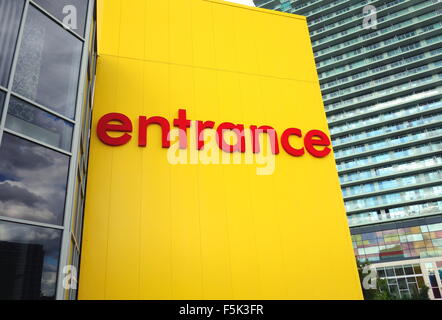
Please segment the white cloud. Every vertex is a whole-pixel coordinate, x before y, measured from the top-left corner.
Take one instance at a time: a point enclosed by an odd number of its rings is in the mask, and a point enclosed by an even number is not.
[[[236,3],[250,6],[254,6],[253,0],[227,0],[225,1]]]

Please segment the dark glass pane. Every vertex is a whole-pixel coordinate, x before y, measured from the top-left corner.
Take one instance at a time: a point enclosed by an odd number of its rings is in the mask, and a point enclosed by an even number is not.
[[[439,299],[441,298],[441,293],[439,289],[437,288],[432,288],[433,294],[434,294],[434,298]]]
[[[4,92],[0,91],[0,120],[1,122],[3,108],[4,104],[5,94]]]
[[[24,1],[22,0],[0,0],[0,85],[7,87],[15,48],[22,14]]]
[[[417,274],[422,274],[421,268],[420,265],[416,264],[417,265],[413,265],[414,273]]]
[[[434,275],[429,275],[430,283],[432,287],[437,287],[438,285],[437,280],[435,275],[433,274]]]
[[[386,272],[388,277],[394,277],[395,275],[393,268],[386,268]]]
[[[38,4],[61,21],[65,26],[74,31],[82,36],[84,35],[87,13],[88,1],[86,0],[33,0]]]
[[[379,276],[379,277],[384,278],[386,276],[385,271],[385,269],[381,268],[377,270],[377,272]]]
[[[388,279],[388,284],[391,285],[397,285],[397,279]]]
[[[397,285],[390,285],[389,288],[391,294],[397,297],[399,296],[399,290]]]
[[[19,53],[18,63],[13,86],[14,91],[30,99],[70,118],[74,118],[82,47],[82,42],[69,33],[31,5],[26,20],[23,37]]]
[[[408,275],[412,275],[414,274],[412,266],[406,266],[405,268],[404,266],[405,274]]]
[[[408,289],[406,280],[403,278],[399,278],[401,279],[398,279],[399,288],[402,289]]]
[[[15,131],[59,148],[70,151],[73,129],[73,125],[53,115],[35,107],[19,99],[11,97],[8,110],[8,114],[6,120],[6,127]]]
[[[425,284],[424,280],[422,276],[417,276],[419,277],[416,277],[418,285],[419,285],[419,288],[422,288]]]
[[[397,276],[399,276],[404,275],[404,271],[402,267],[403,266],[398,266],[400,267],[395,267],[395,272]]]
[[[0,300],[22,300],[51,299],[55,299],[56,279],[60,248],[60,243],[61,231],[58,230],[0,221]]]
[[[66,189],[69,161],[69,157],[25,140],[5,133],[0,148],[0,215],[15,218],[51,224],[62,225],[64,208],[66,193]]]

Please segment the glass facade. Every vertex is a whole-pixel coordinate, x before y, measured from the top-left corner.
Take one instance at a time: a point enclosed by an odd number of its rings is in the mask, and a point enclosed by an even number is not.
[[[407,265],[393,267],[381,268],[377,269],[377,272],[380,277],[387,280],[390,292],[394,294],[399,297],[410,297],[414,293],[418,293],[419,289],[423,288],[425,285],[424,276],[423,276],[421,268],[419,264]]]
[[[442,181],[441,172],[442,130],[441,124],[442,90],[442,2],[431,0],[388,0],[384,1],[368,0],[359,1],[353,0],[290,0],[290,9],[282,10],[279,1],[267,1],[255,0],[255,6],[301,14],[307,17],[325,108],[331,133],[344,200],[351,229],[357,258],[373,262],[442,256],[441,223],[426,221],[427,217],[442,219]]]
[[[0,0],[0,76],[0,86],[7,87],[9,79],[12,62],[19,30],[20,23],[25,1],[21,0],[12,1],[8,0]]]
[[[0,299],[74,299],[76,295],[76,280],[81,242],[82,222],[89,143],[89,132],[94,86],[96,57],[96,22],[95,1],[81,0],[57,1],[35,0],[0,0],[0,284]]]
[[[372,261],[370,262],[400,260],[404,258],[424,258],[438,256],[442,256],[442,218],[438,217],[424,218],[419,219],[421,224],[414,227],[412,221],[388,223],[376,228],[376,225],[360,227],[356,227],[352,229],[352,238],[355,254],[358,259],[362,261]]]
[[[409,297],[413,294],[417,294],[422,287],[426,286],[425,277],[420,264],[407,264],[403,265],[377,268],[377,273],[380,278],[386,279],[390,292],[399,298],[405,298]],[[440,298],[440,292],[438,288],[435,288],[434,293],[436,298]]]
[[[23,38],[19,50],[18,61],[13,84],[14,92],[67,117],[71,119],[75,116],[76,97],[83,42],[71,33],[66,32],[62,25],[55,24],[51,19],[35,7],[31,6],[28,11],[24,27]]]
[[[406,299],[414,295],[418,294],[420,289],[427,287],[430,299],[442,299],[442,260],[439,258],[425,258],[423,259],[414,259],[401,262],[393,262],[379,263],[374,268],[378,277],[385,280],[390,292],[398,299]]]

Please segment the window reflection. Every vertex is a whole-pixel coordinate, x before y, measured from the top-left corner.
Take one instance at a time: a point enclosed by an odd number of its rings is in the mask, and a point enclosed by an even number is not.
[[[419,189],[402,192],[392,193],[383,195],[379,197],[376,196],[368,198],[364,198],[356,200],[344,202],[348,211],[363,209],[363,208],[398,203],[430,198],[435,197],[442,195],[442,186],[438,186],[430,187]]]
[[[0,85],[6,87],[8,82],[14,51],[16,44],[21,17],[24,1],[22,0],[0,0]]]
[[[3,108],[5,96],[5,92],[4,94],[1,90],[0,92],[0,120],[1,122]]]
[[[356,167],[361,167],[365,165],[370,163],[375,164],[381,163],[387,161],[399,159],[415,155],[419,155],[424,154],[429,152],[438,151],[442,150],[442,142],[435,142],[406,148],[395,150],[391,152],[386,152],[371,156],[362,158],[354,158],[348,161],[338,162],[337,163],[338,170],[342,170],[349,169]]]
[[[403,228],[398,225],[388,230],[373,232],[357,234],[352,235],[353,246],[355,250],[358,260],[363,261],[396,260],[406,258],[426,258],[442,255],[442,245],[437,242],[442,238],[442,222],[437,224],[423,225]],[[413,270],[410,265],[401,271],[396,269],[396,275],[409,275],[413,274]],[[386,269],[387,276],[391,277],[394,276],[394,269]],[[414,268],[415,272],[420,271],[420,268]],[[424,239],[433,241],[422,241]]]
[[[22,44],[21,44],[13,87],[14,91],[30,99],[70,118],[74,116],[82,47],[82,42],[44,15],[34,7],[30,5],[25,25]]]
[[[88,0],[56,0],[58,1],[50,0],[33,0],[38,4],[61,21],[62,23],[69,22],[69,27],[74,31],[79,34],[83,36],[84,35],[87,12]]]
[[[0,300],[28,300],[51,299],[55,299],[56,279],[58,265],[60,245],[61,231],[52,229],[24,225],[2,221],[0,222]]]
[[[23,101],[13,97],[12,96],[9,104],[8,113],[6,120],[6,127],[10,129],[59,148],[70,151],[73,129],[73,125],[57,117],[35,107]]]
[[[0,215],[15,218],[58,225],[62,224],[63,218],[69,161],[69,157],[60,153],[53,151],[9,134],[4,133],[0,149]]]

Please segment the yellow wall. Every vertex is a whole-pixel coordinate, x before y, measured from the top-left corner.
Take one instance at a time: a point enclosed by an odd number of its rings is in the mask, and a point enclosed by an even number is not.
[[[257,175],[255,165],[170,165],[166,157],[167,149],[161,148],[160,129],[149,129],[150,146],[140,149],[136,142],[137,116],[163,116],[169,120],[176,119],[178,108],[186,108],[189,119],[273,126],[280,133],[290,127],[328,131],[306,21],[303,17],[209,0],[106,0],[99,2],[100,53],[97,77],[79,290],[79,299],[362,299],[353,252],[333,155],[320,159],[307,154],[297,159],[284,152],[276,156],[276,169],[273,175]],[[134,123],[134,138],[124,146],[110,147],[98,140],[95,130],[98,119],[108,112],[119,112],[127,115]]]

